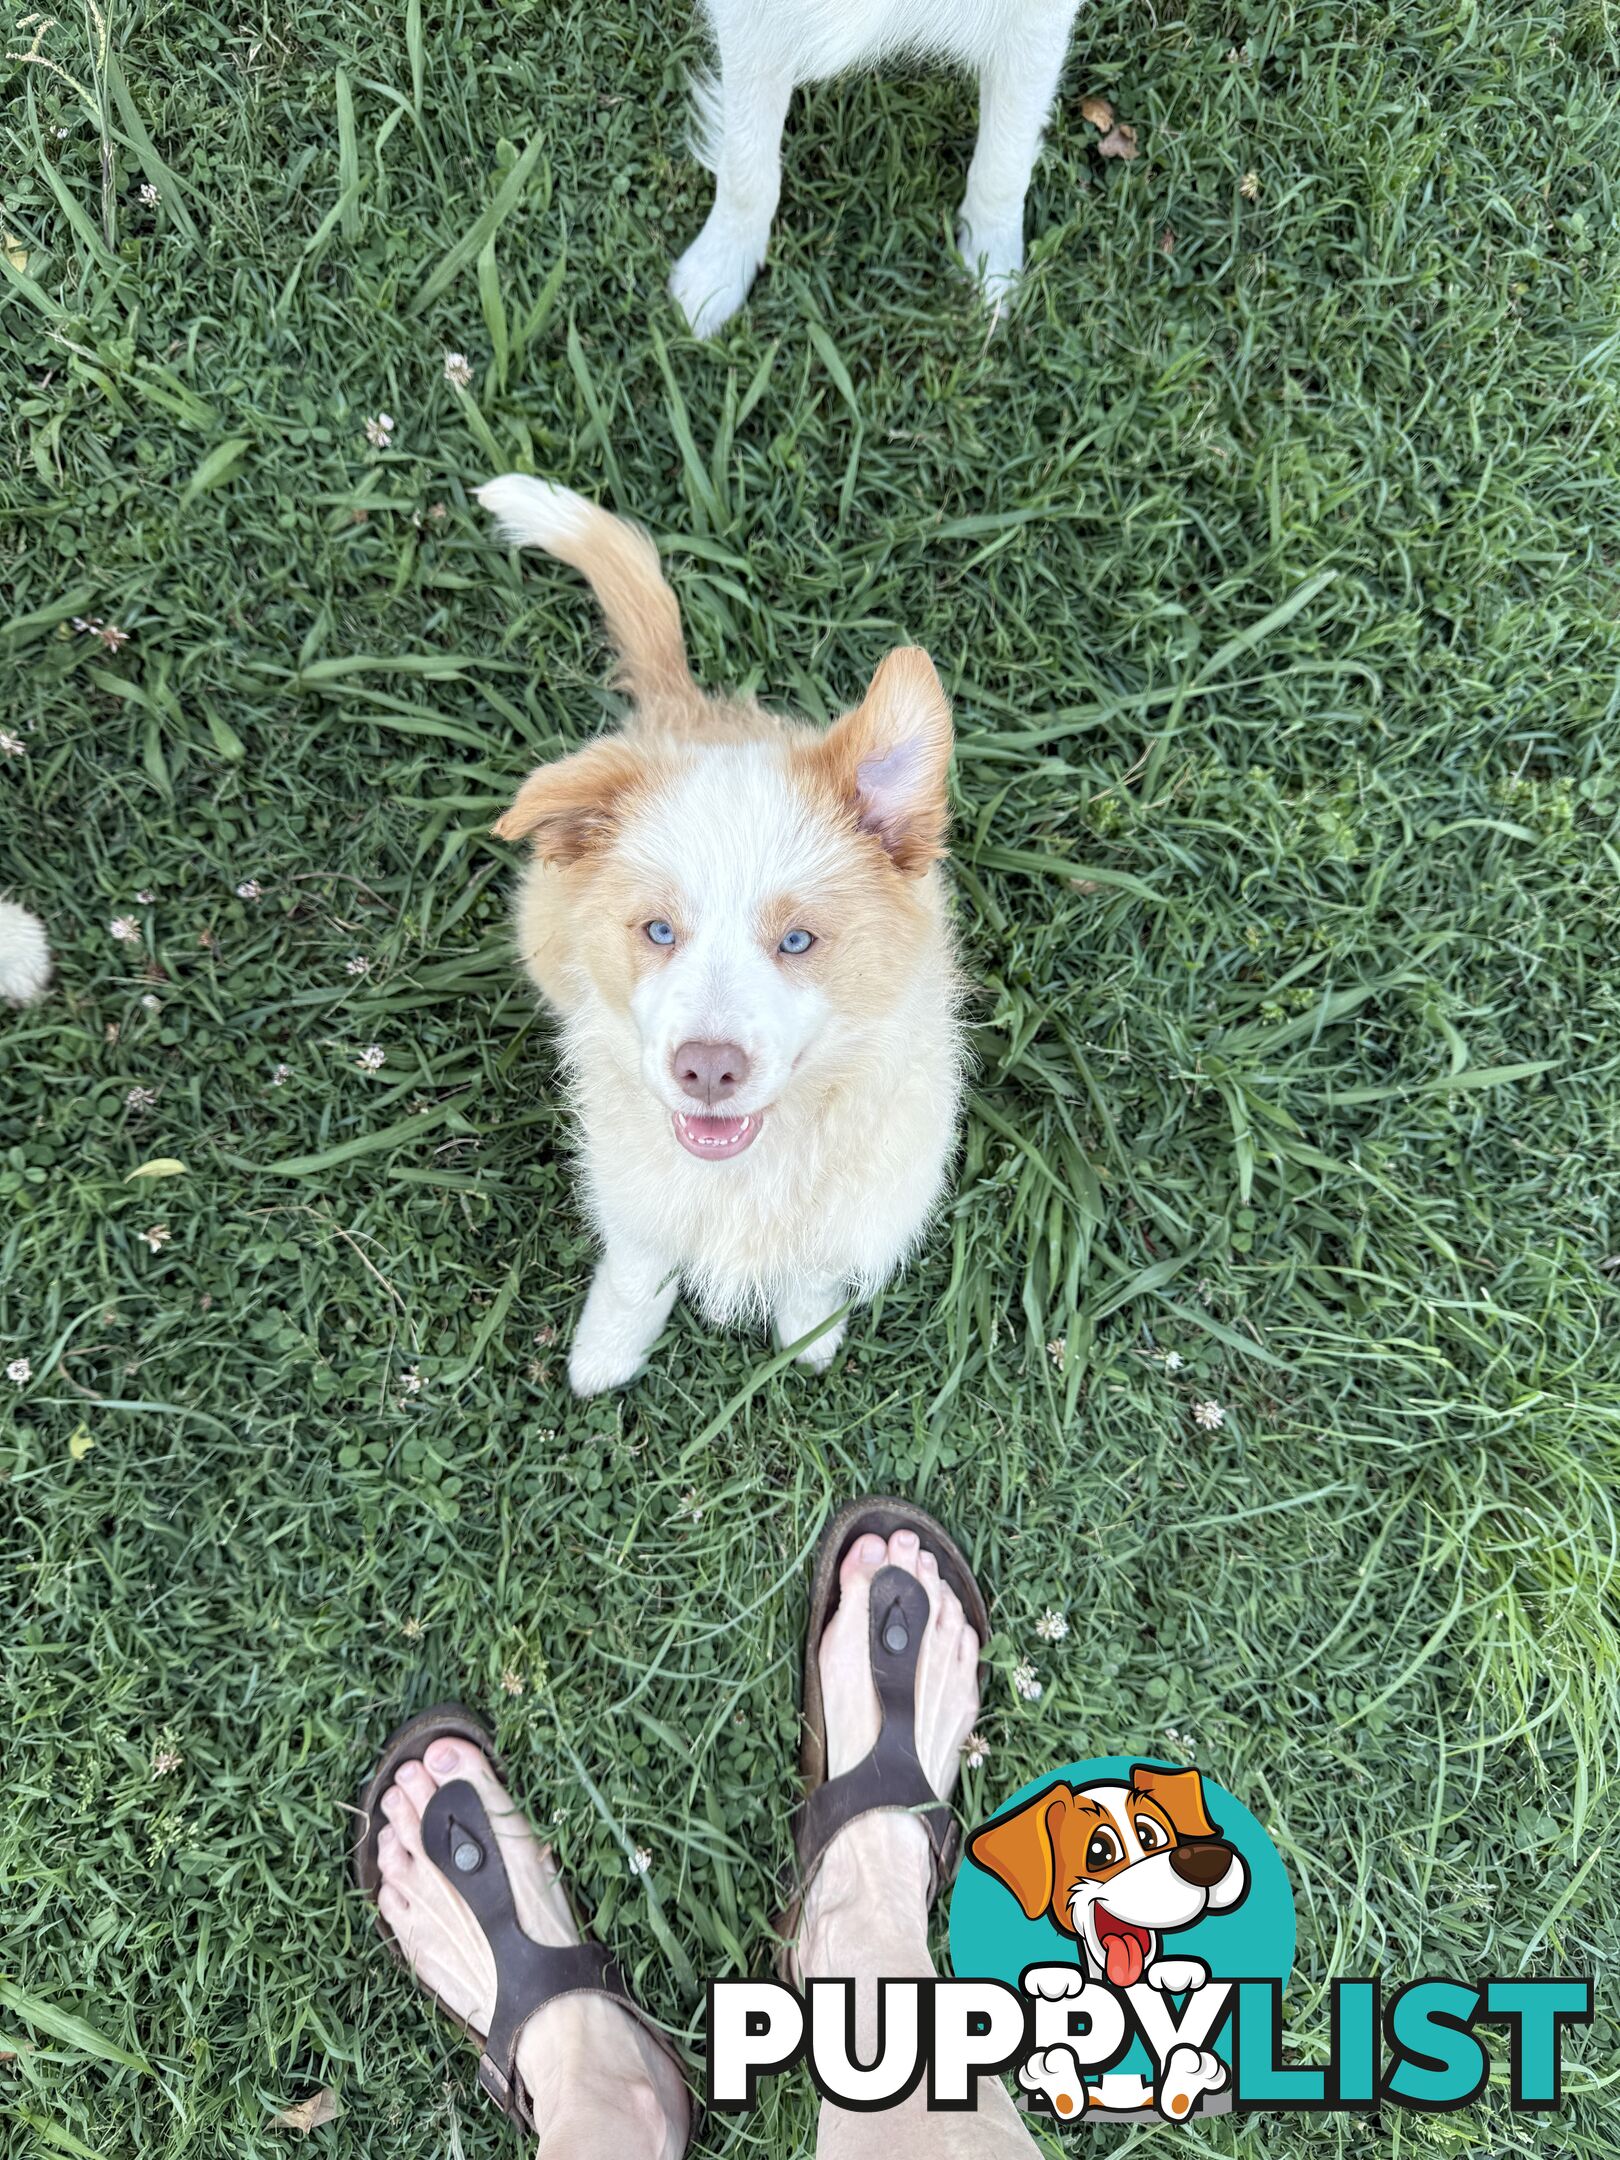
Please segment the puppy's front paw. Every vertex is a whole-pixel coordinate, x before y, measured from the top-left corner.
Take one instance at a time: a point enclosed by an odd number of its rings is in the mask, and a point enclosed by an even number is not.
[[[736,229],[712,216],[698,237],[677,261],[671,273],[669,289],[695,335],[706,339],[716,333],[744,302],[765,255],[764,242],[739,234]]]
[[[824,1373],[830,1368],[842,1346],[846,1331],[845,1323],[840,1321],[799,1353],[796,1361],[818,1373]]]
[[[1190,2114],[1201,2096],[1220,2091],[1227,2084],[1229,2075],[1226,2065],[1211,2050],[1198,2050],[1184,2044],[1173,2048],[1165,2064],[1155,2099],[1158,2110],[1169,2121],[1182,2121]]]
[[[1012,299],[1024,262],[1024,240],[1021,217],[1017,222],[1005,221],[975,222],[964,208],[958,231],[959,251],[966,266],[975,277],[985,304],[998,311]]]
[[[591,1340],[583,1328],[569,1354],[567,1370],[572,1391],[582,1398],[629,1385],[645,1367],[645,1354],[632,1354],[621,1344]]]
[[[1204,1986],[1210,1978],[1208,1967],[1199,1960],[1191,1958],[1163,1958],[1149,1966],[1143,1976],[1149,1985],[1159,1991],[1178,1995]]]
[[[50,980],[52,964],[46,930],[38,918],[14,902],[0,900],[0,999],[20,1006],[32,1003],[44,994]]]
[[[800,1283],[774,1309],[772,1316],[775,1342],[784,1349],[800,1341],[831,1316],[845,1300],[842,1287],[822,1279]],[[836,1358],[845,1336],[847,1321],[842,1316],[799,1351],[796,1361],[817,1372],[825,1372]]]
[[[1030,1967],[1024,1972],[1021,1982],[1024,1991],[1043,2001],[1060,2001],[1082,1994],[1088,1984],[1088,1976],[1084,1968],[1078,1965],[1055,1965]]]
[[[1033,2055],[1017,2069],[1018,2082],[1024,2089],[1044,2095],[1060,2119],[1070,2120],[1084,2114],[1088,2105],[1088,2097],[1078,2059],[1072,2048],[1059,2045]]]

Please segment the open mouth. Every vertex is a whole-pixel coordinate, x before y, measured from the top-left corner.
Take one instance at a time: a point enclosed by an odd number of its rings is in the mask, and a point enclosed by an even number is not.
[[[1141,1977],[1152,1942],[1149,1930],[1120,1919],[1099,1904],[1092,1907],[1092,1921],[1105,1961],[1106,1979],[1115,1988],[1126,1988],[1135,1984]]]
[[[707,1161],[724,1160],[741,1154],[750,1146],[762,1128],[763,1114],[730,1117],[673,1113],[672,1122],[676,1138],[690,1154]]]

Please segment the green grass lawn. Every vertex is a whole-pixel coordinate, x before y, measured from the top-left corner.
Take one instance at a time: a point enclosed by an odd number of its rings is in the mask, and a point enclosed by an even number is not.
[[[550,0],[233,11],[117,4],[104,65],[77,15],[43,32],[42,65],[4,64],[1,620],[0,879],[49,920],[59,973],[48,1003],[0,1023],[0,1356],[33,1376],[3,1383],[0,2151],[158,2157],[286,2152],[269,2112],[330,2085],[346,2110],[319,2147],[359,2157],[516,2153],[344,1886],[345,1803],[390,1724],[449,1692],[483,1705],[580,1892],[654,2010],[694,2043],[705,1979],[762,1967],[788,1831],[806,1555],[831,1502],[865,1486],[918,1494],[961,1533],[992,1592],[996,1635],[970,1812],[1076,1754],[1192,1753],[1272,1828],[1297,1888],[1301,1950],[1289,2015],[1307,2050],[1325,2045],[1329,1975],[1614,1970],[1620,1910],[1609,1780],[1620,1730],[1615,1613],[1620,1187],[1620,18],[1610,0],[1190,0],[1088,7],[1031,205],[1032,269],[1014,320],[990,339],[948,248],[975,118],[970,87],[943,74],[823,86],[796,102],[773,260],[744,316],[711,348],[686,337],[662,284],[708,201],[684,142],[689,10]],[[893,642],[927,643],[958,705],[956,887],[974,995],[972,1103],[954,1199],[823,1382],[680,1316],[642,1384],[577,1406],[561,1369],[590,1261],[547,1033],[507,949],[512,855],[486,832],[528,764],[588,738],[610,712],[598,627],[577,579],[494,547],[469,490],[512,465],[559,478],[649,523],[663,540],[701,674],[828,717]],[[1273,2115],[1192,2133],[1205,2152],[1610,2153],[1620,2041],[1603,1986],[1555,2120],[1510,2117],[1501,2076],[1474,2111],[1395,2124]],[[749,2123],[710,2123],[705,2154],[805,2151],[812,2096],[796,2079]],[[1101,162],[1079,102],[1098,89],[1140,130],[1136,163]],[[53,2034],[42,2000],[103,2035]]]

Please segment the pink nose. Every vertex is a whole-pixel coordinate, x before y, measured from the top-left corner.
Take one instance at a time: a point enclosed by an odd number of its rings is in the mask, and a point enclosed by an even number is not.
[[[674,1078],[679,1086],[711,1107],[729,1098],[747,1081],[751,1062],[742,1048],[733,1042],[693,1041],[684,1042],[674,1051],[671,1062]]]

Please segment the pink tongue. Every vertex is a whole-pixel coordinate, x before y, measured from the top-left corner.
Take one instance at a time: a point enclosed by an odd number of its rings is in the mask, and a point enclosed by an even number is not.
[[[1135,1937],[1111,1934],[1105,1940],[1106,1976],[1110,1984],[1117,1988],[1126,1988],[1135,1984],[1141,1975],[1144,1963],[1141,1946]]]
[[[684,1120],[688,1132],[697,1139],[722,1140],[736,1138],[748,1123],[747,1117],[735,1117],[687,1115]]]

